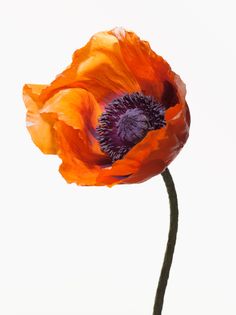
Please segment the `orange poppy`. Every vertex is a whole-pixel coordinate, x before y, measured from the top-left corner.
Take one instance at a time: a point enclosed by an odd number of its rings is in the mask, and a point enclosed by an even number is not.
[[[80,185],[109,185],[128,183],[138,183],[146,180],[155,175],[162,173],[179,152],[188,138],[190,122],[190,115],[185,98],[186,92],[184,84],[178,75],[173,72],[165,60],[152,51],[148,42],[141,40],[135,33],[118,28],[109,31],[95,34],[85,46],[74,53],[71,65],[64,71],[49,85],[40,85],[28,84],[24,86],[23,91],[24,100],[27,110],[27,127],[35,144],[46,154],[56,154],[63,160],[59,170],[68,183],[74,182]]]

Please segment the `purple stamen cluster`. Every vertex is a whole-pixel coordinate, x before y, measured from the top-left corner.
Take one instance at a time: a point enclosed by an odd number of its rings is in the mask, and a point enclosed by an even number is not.
[[[151,96],[146,96],[136,91],[135,93],[127,94],[114,100],[106,106],[104,111],[99,119],[99,124],[96,130],[97,139],[100,144],[101,150],[107,154],[111,158],[113,162],[119,159],[122,159],[125,154],[136,144],[142,140],[146,135],[148,131],[159,129],[165,126],[165,108]]]

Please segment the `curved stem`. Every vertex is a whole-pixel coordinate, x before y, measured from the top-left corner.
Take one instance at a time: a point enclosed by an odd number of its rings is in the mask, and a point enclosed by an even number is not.
[[[177,196],[173,180],[168,168],[161,174],[165,183],[169,198],[170,208],[170,225],[167,245],[165,255],[161,272],[157,289],[154,306],[153,311],[153,315],[161,315],[164,299],[165,292],[168,280],[174,252],[175,246],[178,227],[178,207]]]

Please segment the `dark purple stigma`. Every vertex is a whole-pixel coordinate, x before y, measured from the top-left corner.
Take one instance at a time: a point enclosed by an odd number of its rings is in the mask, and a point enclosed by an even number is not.
[[[113,162],[119,159],[122,159],[125,154],[136,144],[142,140],[146,135],[148,131],[159,129],[165,126],[165,108],[151,96],[146,96],[138,92],[127,94],[114,100],[105,107],[105,110],[99,118],[99,124],[96,130],[97,137],[102,151],[108,154]]]
[[[143,111],[137,108],[133,108],[135,109],[128,109],[125,113],[121,115],[116,125],[117,129],[117,134],[123,142],[130,143],[134,143],[142,139],[145,135],[149,125],[149,122]]]

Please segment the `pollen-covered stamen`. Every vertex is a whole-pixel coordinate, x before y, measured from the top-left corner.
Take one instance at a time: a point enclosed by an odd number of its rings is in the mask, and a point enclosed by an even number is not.
[[[103,152],[107,153],[113,161],[124,158],[123,157],[131,148],[145,137],[148,131],[159,129],[165,126],[165,121],[164,116],[165,112],[165,108],[152,97],[143,95],[143,94],[137,92],[130,94],[126,94],[122,97],[116,99],[106,106],[105,110],[99,119],[99,125],[97,128],[97,139]]]

